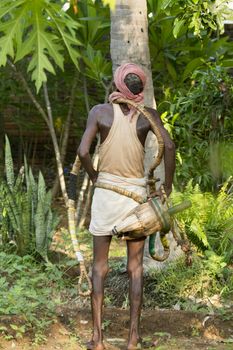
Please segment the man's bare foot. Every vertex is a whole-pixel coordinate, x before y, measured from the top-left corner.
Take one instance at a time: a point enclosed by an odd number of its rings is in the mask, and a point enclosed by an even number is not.
[[[101,342],[97,343],[92,340],[90,341],[86,344],[86,349],[89,350],[104,350],[105,348],[103,344],[103,342]]]

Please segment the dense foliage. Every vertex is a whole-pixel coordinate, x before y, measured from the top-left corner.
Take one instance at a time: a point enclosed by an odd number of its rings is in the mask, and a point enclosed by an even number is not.
[[[12,254],[7,254],[0,251],[0,263],[1,267],[0,276],[0,315],[15,316],[15,322],[12,320],[10,327],[0,326],[1,335],[5,335],[6,339],[21,338],[30,331],[34,342],[38,343],[45,340],[45,332],[50,324],[54,322],[56,318],[56,311],[58,306],[65,304],[65,300],[61,296],[61,291],[64,291],[68,285],[70,290],[70,295],[77,293],[73,286],[69,285],[69,281],[63,280],[64,271],[60,270],[54,265],[50,264],[46,266],[40,265],[29,255],[22,257]]]
[[[182,212],[177,215],[181,228],[186,232],[188,237],[199,250],[203,252],[210,250],[215,254],[222,258],[226,263],[231,263],[233,256],[233,203],[232,178],[230,178],[222,187],[217,195],[209,192],[202,192],[198,185],[193,186],[191,180],[182,192],[174,192],[172,196],[174,203],[180,202],[181,200],[188,199],[192,202],[192,207]]]
[[[219,256],[213,252],[207,251],[203,257],[193,256],[193,266],[187,267],[183,259],[181,258],[174,262],[169,264],[166,269],[159,270],[151,269],[145,273],[144,282],[144,307],[154,309],[155,307],[168,308],[176,307],[183,310],[204,311],[218,312],[218,310],[211,306],[211,298],[218,295],[219,299],[231,301],[233,293],[233,276],[232,269],[228,268],[225,263],[223,257]],[[111,269],[107,278],[105,302],[108,305],[126,308],[129,306],[128,291],[128,282],[127,273],[124,274],[125,268],[125,260],[111,262]]]
[[[46,187],[44,179],[40,172],[38,182],[37,182],[34,177],[31,169],[27,167],[26,158],[25,165],[20,171],[16,178],[15,178],[10,146],[8,139],[6,137],[5,166],[5,171],[6,179],[0,179],[0,242],[3,249],[7,249],[11,245],[13,250],[15,249],[19,255],[23,255],[39,253],[43,258],[47,260],[47,256],[54,232],[59,222],[57,215],[52,211],[51,204],[51,191],[46,192]]]
[[[232,174],[233,154],[232,144],[233,130],[232,110],[233,106],[233,79],[224,68],[214,64],[210,64],[206,70],[197,70],[193,73],[191,86],[187,89],[181,88],[175,92],[167,90],[163,103],[159,107],[163,113],[162,118],[170,131],[176,144],[177,150],[177,158],[176,185],[181,188],[186,184],[188,179],[193,178],[194,182],[199,184],[203,190],[217,190],[219,186]]]

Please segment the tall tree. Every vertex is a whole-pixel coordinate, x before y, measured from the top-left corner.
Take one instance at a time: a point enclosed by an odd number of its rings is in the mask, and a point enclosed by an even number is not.
[[[147,83],[145,89],[145,104],[150,107],[155,107],[154,91],[153,86],[151,68],[150,54],[148,42],[148,25],[147,4],[147,0],[128,0],[127,2],[123,0],[116,0],[115,10],[111,14],[111,55],[113,67],[113,73],[117,67],[123,63],[132,62],[141,66],[144,70],[147,76]],[[145,169],[147,170],[150,165],[157,148],[156,145],[156,140],[153,134],[149,133],[146,144]],[[156,169],[156,177],[163,181],[164,179],[164,167],[163,163]]]

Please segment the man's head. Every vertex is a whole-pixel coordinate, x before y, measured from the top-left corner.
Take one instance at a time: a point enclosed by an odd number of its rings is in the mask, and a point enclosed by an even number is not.
[[[117,91],[114,91],[109,97],[109,101],[112,102],[120,98],[131,100],[137,103],[143,103],[144,99],[144,89],[146,82],[146,75],[142,68],[137,65],[133,63],[125,63],[117,68],[114,74],[114,80],[115,86]]]
[[[143,83],[139,76],[133,73],[128,73],[130,74],[127,74],[124,80],[124,82],[129,90],[135,95],[136,95],[142,92],[144,88]]]

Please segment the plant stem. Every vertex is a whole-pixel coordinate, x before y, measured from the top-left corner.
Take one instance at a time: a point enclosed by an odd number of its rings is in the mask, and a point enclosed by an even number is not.
[[[61,160],[62,164],[64,164],[67,148],[69,136],[70,125],[74,106],[76,89],[78,80],[78,74],[76,74],[74,78],[71,90],[71,94],[69,103],[69,107],[66,120],[61,138],[62,139],[61,144],[60,150],[61,154]],[[57,174],[52,191],[52,193],[53,199],[57,194],[59,186],[59,177]]]
[[[63,197],[64,201],[67,206],[68,198],[64,175],[62,162],[61,158],[61,154],[59,148],[57,138],[55,131],[53,120],[52,111],[49,97],[48,92],[47,85],[44,81],[43,86],[44,96],[46,104],[47,113],[48,117],[50,134],[51,136],[54,148],[57,167],[60,184]]]

